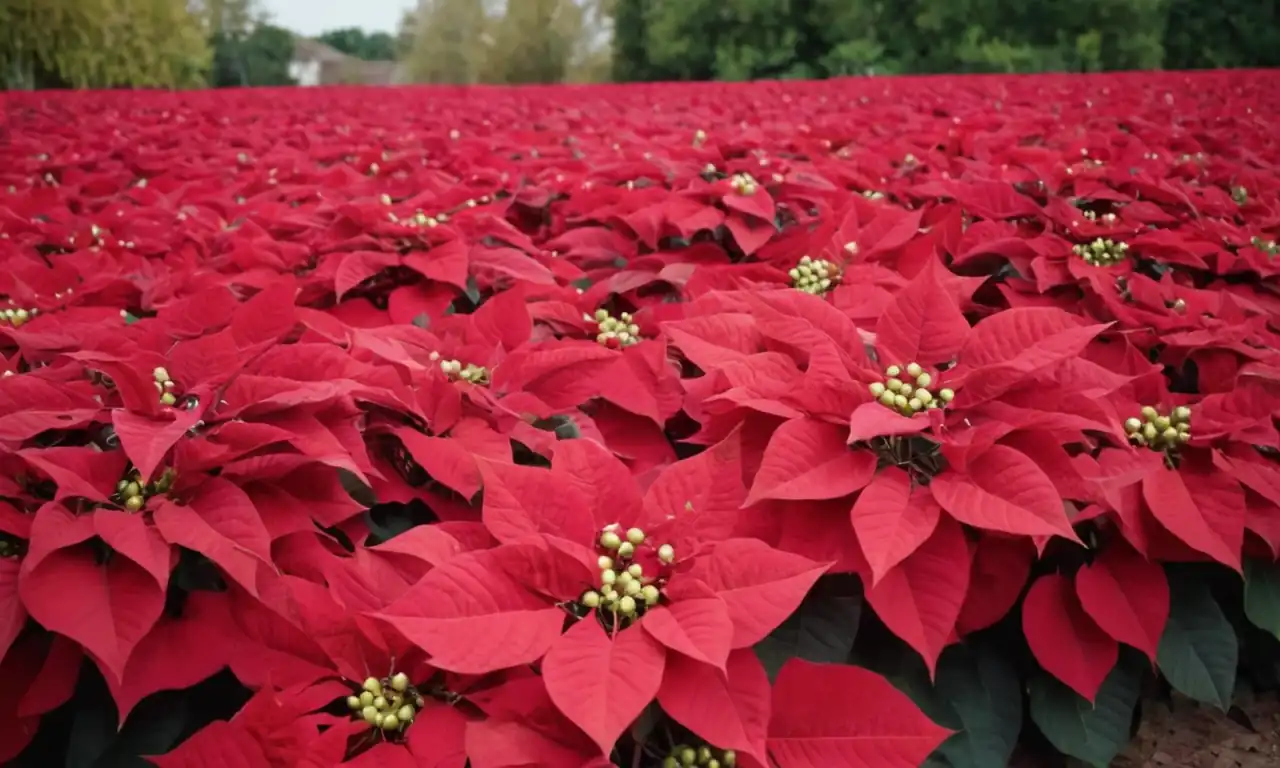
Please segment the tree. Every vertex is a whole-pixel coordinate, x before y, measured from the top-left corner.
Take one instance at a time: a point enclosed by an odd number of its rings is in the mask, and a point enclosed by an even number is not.
[[[385,32],[366,33],[360,28],[350,27],[324,32],[315,39],[345,54],[368,61],[380,61],[396,59],[396,38]]]
[[[288,73],[294,50],[294,35],[289,31],[269,23],[269,16],[260,7],[257,0],[200,0],[200,13],[205,22],[213,55],[210,83],[216,87],[279,86],[295,84]]]
[[[613,74],[618,80],[807,77],[886,72],[993,72],[1088,71],[1219,66],[1274,66],[1280,63],[1280,11],[1272,0],[1226,0],[1218,5],[1181,0],[1081,0],[1072,4],[1047,0],[707,0],[616,0]]]
[[[1254,0],[1220,0],[1214,3],[1194,2],[1190,0],[1170,0],[1164,42],[1166,69],[1220,68],[1225,67],[1280,67],[1280,7],[1273,2]]]
[[[414,17],[413,28],[413,45],[406,58],[407,72],[412,82],[425,83],[469,84],[478,82],[483,71],[492,39],[488,31],[489,20],[482,0],[422,0]]]
[[[214,51],[213,68],[210,79],[212,86],[221,87],[283,86],[295,84],[288,71],[294,49],[294,35],[287,30],[267,23],[257,23],[245,34],[219,30],[211,38]]]
[[[417,23],[417,15],[414,9],[406,9],[402,14],[394,38],[395,59],[400,60],[407,59],[413,48],[416,35]]]
[[[492,82],[515,83],[556,83],[565,78],[583,34],[584,22],[582,8],[573,0],[521,0],[507,3],[506,11],[495,25],[493,54],[490,58],[485,80]]]
[[[581,27],[571,59],[566,79],[571,82],[581,83],[604,82],[609,80],[612,63],[612,53],[609,41],[613,31],[613,19],[615,0],[580,0],[581,14]]]
[[[625,82],[632,81],[645,81],[651,79],[652,67],[648,59],[647,40],[644,8],[646,0],[616,0],[613,27],[614,31],[612,51],[611,71],[614,80]]]
[[[42,0],[8,0],[0,4],[0,69],[7,82],[15,86],[130,87],[189,87],[201,85],[210,59],[200,19],[189,11],[186,0],[77,0],[73,2]]]

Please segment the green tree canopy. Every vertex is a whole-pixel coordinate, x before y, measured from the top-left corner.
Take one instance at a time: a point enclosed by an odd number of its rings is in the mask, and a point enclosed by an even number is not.
[[[505,12],[493,25],[493,44],[485,79],[490,82],[513,83],[555,83],[565,79],[583,31],[583,9],[573,0],[520,0],[508,3]]]
[[[1071,4],[1050,0],[697,0],[616,0],[613,75],[618,80],[723,79],[818,77],[871,73],[1090,71],[1231,66],[1274,66],[1280,63],[1280,11],[1272,0],[1227,0],[1219,5],[1180,0],[1080,0]]]
[[[320,35],[315,39],[345,54],[369,61],[392,60],[396,58],[396,37],[384,32],[367,33],[360,28],[350,27],[327,31]]]
[[[190,11],[185,0],[5,0],[0,3],[0,75],[10,87],[66,86],[79,87],[189,87],[202,85],[210,56],[201,19]]]
[[[220,87],[278,86],[295,84],[289,74],[289,66],[294,50],[294,35],[287,30],[267,23],[257,23],[248,32],[216,31],[211,38],[214,54],[211,84]]]
[[[489,34],[490,20],[486,12],[483,0],[427,0],[421,3],[402,34],[412,36],[412,45],[405,59],[409,77],[414,83],[470,84],[480,81],[492,40]]]

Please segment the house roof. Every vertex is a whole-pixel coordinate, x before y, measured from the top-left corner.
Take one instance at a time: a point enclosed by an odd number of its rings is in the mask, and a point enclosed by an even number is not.
[[[293,58],[296,60],[341,63],[351,57],[325,44],[313,39],[300,36],[295,37]]]
[[[366,61],[343,53],[317,40],[299,36],[295,38],[294,62],[314,62],[321,65],[321,80],[323,84],[346,83],[350,84],[387,85],[403,82],[405,74],[400,63],[393,61]]]

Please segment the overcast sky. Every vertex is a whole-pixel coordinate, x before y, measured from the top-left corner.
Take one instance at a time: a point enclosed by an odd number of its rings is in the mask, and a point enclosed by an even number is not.
[[[276,24],[308,36],[313,36],[332,29],[347,27],[360,27],[370,32],[381,31],[393,33],[404,10],[415,5],[414,0],[262,0],[263,7],[272,14]]]

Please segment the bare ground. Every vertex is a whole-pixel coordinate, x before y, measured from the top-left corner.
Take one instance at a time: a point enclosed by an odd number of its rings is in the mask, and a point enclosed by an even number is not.
[[[1240,696],[1229,714],[1177,695],[1169,702],[1148,701],[1143,705],[1141,726],[1132,743],[1113,763],[1113,768],[1275,768],[1280,765],[1280,701],[1274,693],[1256,697]]]

